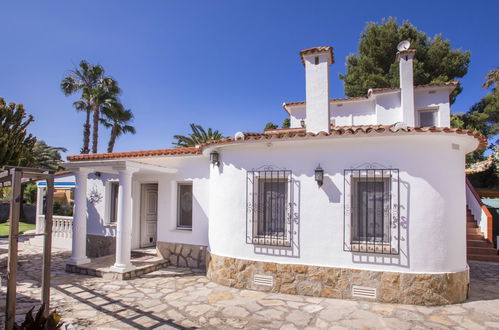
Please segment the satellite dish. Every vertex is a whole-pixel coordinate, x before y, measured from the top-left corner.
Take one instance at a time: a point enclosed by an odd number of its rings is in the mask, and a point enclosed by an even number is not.
[[[410,42],[408,40],[404,40],[400,42],[397,46],[398,51],[401,51],[408,50],[410,46]]]

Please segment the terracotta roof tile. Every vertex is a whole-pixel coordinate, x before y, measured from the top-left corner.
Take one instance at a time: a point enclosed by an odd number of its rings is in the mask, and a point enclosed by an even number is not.
[[[424,88],[428,88],[447,87],[452,86],[455,88],[460,85],[459,81],[448,81],[450,82],[428,84],[416,85],[414,87],[419,89]],[[389,87],[387,88],[373,88],[369,90],[368,95],[371,93],[381,93],[387,91],[393,91],[400,90],[400,88],[396,87]]]
[[[362,135],[405,132],[414,134],[419,133],[435,133],[464,134],[476,138],[479,142],[477,149],[485,148],[487,145],[487,139],[481,133],[469,130],[456,128],[434,127],[409,127],[398,129],[395,123],[394,125],[372,125],[350,126],[332,126],[330,133],[320,132],[316,134],[308,132],[303,128],[280,129],[268,130],[262,133],[243,133],[244,138],[237,140],[232,138],[210,141],[199,146],[200,147],[166,149],[112,153],[94,154],[88,154],[69,156],[67,161],[97,160],[123,158],[162,156],[195,155],[200,155],[203,149],[215,145],[223,145],[235,143],[243,143],[247,141],[274,140],[281,140],[302,139],[320,137],[329,137],[349,135]]]
[[[150,150],[136,151],[122,152],[108,153],[86,154],[73,155],[67,157],[68,161],[95,160],[113,159],[120,158],[131,158],[142,157],[163,156],[186,155],[194,155],[201,154],[201,149],[196,147],[191,147],[187,148],[178,148],[164,149]]]
[[[487,146],[488,142],[485,136],[478,132],[458,128],[436,127],[409,127],[397,129],[396,124],[392,125],[372,125],[350,126],[332,126],[329,134],[325,132],[320,132],[316,134],[310,133],[306,133],[304,128],[284,129],[277,129],[265,131],[264,133],[251,133],[245,136],[245,140],[274,139],[280,139],[301,138],[323,136],[321,137],[331,136],[354,135],[362,134],[381,133],[391,132],[392,133],[402,132],[413,133],[442,133],[465,134],[476,138],[479,142],[477,149],[485,148]]]
[[[310,48],[300,51],[300,57],[303,65],[305,65],[304,59],[304,55],[327,53],[331,56],[331,65],[332,63],[333,65],[334,61],[333,47],[327,46],[323,46],[319,47],[314,47]]]

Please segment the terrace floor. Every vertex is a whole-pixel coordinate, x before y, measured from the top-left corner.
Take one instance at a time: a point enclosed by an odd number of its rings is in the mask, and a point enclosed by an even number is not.
[[[72,273],[77,273],[83,275],[88,275],[117,280],[128,280],[163,268],[168,266],[169,262],[161,257],[157,255],[155,247],[154,249],[139,249],[131,251],[131,263],[135,268],[131,270],[121,273],[111,270],[115,262],[115,255],[110,255],[96,258],[92,258],[90,263],[79,265],[74,265],[66,264],[66,271]]]
[[[425,329],[429,328],[476,329],[499,328],[499,263],[471,262],[471,298],[464,303],[455,305],[432,307],[387,304],[275,294],[229,288],[211,282],[202,274],[194,273],[189,270],[169,267],[126,281],[66,273],[64,269],[69,253],[61,250],[54,250],[51,304],[61,314],[67,329],[123,329],[127,328],[174,329],[192,328],[225,329],[241,328],[250,329],[314,329],[333,328],[337,329],[360,328]],[[41,264],[41,248],[20,243],[17,310],[19,319],[34,305],[39,305]],[[5,304],[5,276],[7,253],[7,242],[0,239],[0,271],[3,279],[0,291],[0,328],[3,328]]]

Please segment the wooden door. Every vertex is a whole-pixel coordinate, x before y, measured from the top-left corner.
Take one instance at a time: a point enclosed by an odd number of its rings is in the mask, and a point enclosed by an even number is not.
[[[141,189],[141,236],[141,242],[140,246],[144,247],[155,246],[157,239],[157,229],[158,207],[158,189],[157,184],[142,184]]]

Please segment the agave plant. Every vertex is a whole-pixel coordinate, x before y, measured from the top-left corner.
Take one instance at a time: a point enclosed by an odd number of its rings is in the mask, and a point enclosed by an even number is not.
[[[61,316],[54,310],[46,317],[42,314],[45,306],[43,303],[37,312],[35,317],[33,317],[33,311],[35,306],[32,307],[25,316],[25,320],[19,325],[16,323],[14,325],[14,329],[19,330],[48,330],[59,329],[62,327]]]

